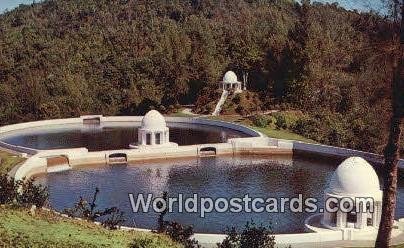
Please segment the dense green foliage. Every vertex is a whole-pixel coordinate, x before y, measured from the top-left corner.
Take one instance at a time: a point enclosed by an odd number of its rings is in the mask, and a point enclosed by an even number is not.
[[[47,118],[68,117],[91,113],[110,115],[143,114],[152,107],[164,112],[174,111],[178,103],[197,103],[197,109],[210,112],[218,98],[214,91],[225,70],[232,69],[241,77],[247,71],[249,75],[248,86],[254,97],[234,99],[229,103],[241,114],[249,114],[255,110],[278,109],[298,109],[308,114],[292,130],[321,142],[364,150],[380,152],[385,141],[389,107],[390,83],[390,69],[389,54],[382,49],[387,42],[390,30],[386,20],[374,14],[362,14],[342,9],[336,5],[310,4],[300,5],[291,0],[233,0],[217,1],[211,0],[167,1],[103,0],[49,0],[29,6],[24,6],[0,16],[0,124]],[[279,128],[284,128],[283,119],[278,119]]]
[[[276,247],[275,237],[270,227],[267,227],[262,225],[258,225],[253,222],[247,222],[244,229],[240,232],[234,227],[230,228],[227,232],[227,236],[222,242],[217,244],[217,248],[247,248],[251,247],[258,248],[272,248]]]
[[[33,205],[40,208],[44,206],[47,202],[48,198],[48,188],[34,183],[34,177],[27,180],[16,180],[10,177],[6,174],[0,174],[0,205],[6,204],[10,204],[15,205],[22,207],[30,207]]]

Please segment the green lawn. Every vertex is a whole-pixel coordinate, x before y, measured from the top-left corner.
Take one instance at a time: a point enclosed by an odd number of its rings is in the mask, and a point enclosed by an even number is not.
[[[0,151],[0,174],[4,174],[9,172],[14,166],[20,163],[26,159],[21,157],[20,156],[3,151]]]
[[[196,116],[185,113],[180,112],[176,112],[171,114],[170,114],[167,116],[174,117],[194,117]]]
[[[27,209],[17,209],[0,205],[0,247],[28,247],[32,248],[47,247],[63,248],[72,247],[130,247],[131,242],[136,242],[137,246],[132,246],[138,248],[160,248],[182,247],[163,235],[142,232],[112,231],[103,228],[92,223],[65,218],[46,211],[38,210],[34,218],[32,217]],[[0,173],[7,173],[15,166],[26,159],[4,151],[0,151],[1,164],[0,167]]]
[[[176,112],[168,114],[168,116],[173,117],[195,117],[195,115],[184,113],[183,114],[183,110],[186,108],[181,108],[176,111]]]
[[[269,137],[281,139],[292,140],[300,141],[310,143],[316,143],[316,142],[310,139],[304,137],[298,134],[291,132],[287,130],[279,129],[281,130],[269,128],[263,128],[254,126],[250,126],[251,128],[260,132],[268,136]]]
[[[220,120],[237,123],[247,126],[264,134],[268,136],[269,137],[281,139],[293,140],[305,142],[310,143],[316,143],[316,142],[310,139],[304,137],[298,134],[292,132],[288,130],[281,129],[277,129],[270,126],[264,128],[255,126],[251,121],[241,116],[235,115],[225,115],[221,116],[209,116],[205,118],[207,118],[216,120]]]
[[[137,246],[132,246],[141,248],[145,247],[150,248],[177,248],[182,247],[175,243],[165,236],[156,234],[140,232],[124,231],[117,230],[113,231],[105,229],[92,223],[64,218],[52,213],[46,211],[38,210],[33,218],[27,209],[13,209],[9,207],[0,206],[0,247],[53,247],[57,248],[74,247],[109,247],[113,248],[130,247],[131,243],[136,242]]]

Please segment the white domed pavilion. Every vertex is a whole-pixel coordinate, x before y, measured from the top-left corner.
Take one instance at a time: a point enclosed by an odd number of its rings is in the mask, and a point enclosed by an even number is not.
[[[130,145],[131,148],[159,147],[174,146],[178,144],[169,142],[169,129],[167,126],[164,116],[159,113],[159,112],[155,110],[151,110],[142,118],[141,126],[138,130],[138,141],[137,145]]]
[[[224,76],[222,81],[221,81],[219,85],[222,90],[234,90],[235,93],[239,93],[242,92],[242,82],[238,81],[237,75],[232,71],[227,71]]]
[[[330,205],[329,206],[336,209],[337,211],[328,212],[325,207],[322,223],[325,227],[335,230],[342,230],[346,228],[364,229],[371,228],[378,228],[381,216],[382,198],[382,192],[380,189],[379,179],[374,169],[367,161],[360,157],[350,157],[340,164],[332,176],[328,187],[325,191],[325,200],[332,200],[328,198],[336,199],[340,202],[345,202],[346,199],[350,199],[352,203],[356,205],[360,202],[359,198],[364,199],[364,198],[373,199],[373,207],[368,204],[358,212],[358,208],[350,212],[343,208],[339,205],[330,201]]]

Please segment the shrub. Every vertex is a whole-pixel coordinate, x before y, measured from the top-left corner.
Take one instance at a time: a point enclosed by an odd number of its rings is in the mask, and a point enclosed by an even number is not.
[[[18,192],[17,194],[18,189],[18,185],[13,178],[7,177],[9,176],[5,174],[1,174],[3,175],[0,175],[0,204],[6,204],[11,203],[16,199]]]
[[[261,226],[263,225],[258,226],[253,222],[247,222],[244,230],[240,233],[237,232],[236,228],[233,227],[228,230],[226,239],[222,243],[218,243],[217,246],[219,248],[248,248],[252,247],[257,248],[274,248],[276,243],[275,242],[275,238],[271,229],[267,227]]]
[[[142,237],[141,236],[134,239],[129,246],[131,248],[171,248],[175,247],[179,248],[184,246],[179,244],[175,244],[174,242],[163,236],[156,236],[146,237],[148,236]]]
[[[259,116],[254,116],[252,120],[254,125],[258,127],[260,127],[264,128],[268,126],[272,121],[271,119],[264,115],[257,115]]]
[[[319,125],[320,123],[316,120],[315,119],[306,117],[306,118],[299,119],[292,127],[292,130],[296,133],[298,134],[309,138],[314,135],[315,136],[317,136],[319,133]]]
[[[109,208],[107,212],[105,212],[105,215],[108,216],[105,220],[102,221],[102,225],[103,227],[111,230],[115,230],[116,229],[125,221],[124,216],[124,212],[119,209],[115,207],[111,207],[113,208]]]
[[[236,94],[233,98],[232,101],[236,104],[240,104],[241,100],[241,98],[240,94]]]
[[[46,204],[48,197],[49,196],[47,187],[37,184],[34,183],[34,178],[31,178],[25,181],[17,182],[17,184],[21,185],[21,190],[17,196],[17,201],[21,206],[28,207],[32,205],[34,205],[40,208],[44,206]]]
[[[80,197],[79,201],[75,204],[73,208],[64,209],[64,213],[71,217],[75,217],[82,218],[89,221],[95,221],[100,218],[103,218],[102,222],[101,222],[103,226],[109,229],[116,229],[125,221],[124,217],[124,213],[116,207],[105,208],[104,210],[99,210],[96,203],[99,192],[100,192],[98,188],[96,188],[92,199],[91,203],[90,203],[82,197]]]
[[[162,209],[163,205],[160,201],[157,206],[157,207],[162,210],[158,218],[158,227],[156,231],[158,233],[163,233],[169,236],[172,240],[181,244],[186,248],[199,248],[200,246],[196,240],[192,238],[194,232],[192,226],[184,226],[174,221],[170,222],[164,220],[164,216],[165,216],[167,212],[167,208]],[[165,202],[167,202],[168,194],[167,192],[163,192],[163,196],[162,197]]]
[[[186,248],[199,248],[200,246],[196,240],[192,238],[192,237],[194,233],[193,228],[190,226],[184,226],[174,221],[172,222],[167,222],[166,225],[166,233],[172,240],[181,244]]]
[[[163,113],[171,113],[171,110],[173,109],[169,108],[173,105],[170,105],[167,109],[165,106],[161,105],[159,107],[159,111]]]
[[[34,183],[34,178],[26,180],[16,180],[3,173],[0,177],[0,204],[7,204],[14,203],[20,206],[26,207],[30,207],[31,205],[35,205],[38,207],[42,207],[46,204],[48,197],[48,192],[47,187],[40,185]]]
[[[280,114],[276,114],[275,116],[274,114],[275,120],[275,124],[277,129],[287,129],[288,127],[286,119],[284,115]]]
[[[147,240],[141,239],[143,240],[136,240],[131,243],[130,248],[147,248],[151,247],[151,246],[153,242],[152,240],[146,239]]]
[[[235,108],[235,112],[243,116],[247,115],[249,113],[248,110],[245,106],[239,105]]]

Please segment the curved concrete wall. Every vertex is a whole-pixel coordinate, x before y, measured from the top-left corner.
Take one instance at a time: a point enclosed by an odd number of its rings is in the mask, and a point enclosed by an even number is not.
[[[383,164],[384,158],[382,155],[366,152],[350,149],[330,146],[318,144],[313,144],[295,141],[293,141],[293,152],[296,154],[310,154],[343,159],[354,156],[362,157],[369,162],[373,163],[373,165],[378,165]],[[404,169],[404,159],[400,159],[398,165],[400,169]]]
[[[289,153],[293,150],[294,154],[309,154],[334,157],[343,159],[352,156],[360,156],[373,163],[379,164],[383,162],[383,158],[381,155],[354,150],[323,145],[317,144],[312,144],[288,140],[269,138],[259,132],[242,125],[216,120],[186,117],[166,117],[168,123],[189,123],[201,125],[217,126],[231,129],[245,133],[254,137],[229,139],[228,143],[212,144],[205,144],[186,146],[180,146],[176,148],[171,148],[143,150],[138,150],[128,149],[109,151],[91,152],[84,148],[77,149],[39,150],[18,146],[11,145],[0,141],[0,146],[19,152],[34,155],[36,154],[35,158],[44,158],[52,156],[62,155],[67,156],[72,167],[82,164],[103,164],[108,163],[108,158],[110,154],[117,153],[122,153],[127,155],[128,161],[132,161],[159,158],[198,156],[201,148],[206,147],[214,147],[219,155],[240,153],[251,154],[263,153],[278,154]],[[68,124],[81,124],[87,119],[98,118],[101,124],[109,122],[141,122],[143,116],[121,116],[105,117],[97,115],[95,116],[83,116],[76,118],[37,121],[11,125],[0,127],[0,136],[9,132],[37,127]],[[32,173],[28,171],[25,176],[28,176],[37,171],[46,172],[46,169],[39,169],[35,167],[29,166],[33,168]],[[400,159],[399,167],[404,170],[404,161]],[[21,166],[18,172],[26,170],[25,166]],[[19,177],[25,173],[18,173]],[[27,160],[26,165],[31,164]]]
[[[78,165],[89,164],[105,164],[109,163],[109,155],[120,153],[126,155],[128,161],[134,161],[152,159],[163,159],[167,158],[199,156],[201,148],[208,147],[214,147],[217,155],[230,154],[248,152],[248,148],[254,148],[254,143],[263,147],[268,146],[271,142],[262,134],[250,128],[237,124],[222,121],[198,118],[176,117],[166,117],[167,123],[177,123],[205,125],[216,127],[222,127],[242,132],[253,137],[249,138],[239,138],[231,139],[226,143],[193,145],[168,148],[138,149],[127,149],[104,151],[90,152],[85,148],[59,149],[40,150],[8,144],[0,141],[0,146],[17,152],[30,154],[32,157],[29,159],[15,171],[15,178],[19,179],[32,176],[39,173],[45,173],[48,171],[47,166],[47,159],[56,156],[64,156],[68,158],[70,167],[64,167],[63,169],[74,167]],[[79,118],[75,118],[48,120],[29,122],[0,127],[0,137],[9,133],[21,130],[40,127],[51,127],[55,125],[76,124],[81,124],[89,119],[98,119],[101,126],[106,123],[115,123],[124,122],[141,123],[143,116],[118,116],[106,117],[98,115],[82,116]],[[291,153],[291,149],[288,151],[283,151]],[[276,154],[276,151],[271,152]]]
[[[45,127],[54,125],[77,124],[82,124],[86,119],[99,118],[101,124],[111,122],[126,122],[141,123],[143,116],[118,116],[106,117],[99,115],[93,115],[89,116],[82,116],[78,118],[57,119],[28,122],[10,125],[0,127],[0,137],[12,132],[27,129],[41,127]],[[166,117],[166,121],[169,123],[176,123],[193,124],[213,126],[226,128],[242,132],[250,136],[255,137],[266,137],[263,134],[250,128],[238,124],[227,122],[215,120],[198,118],[186,117]],[[0,141],[0,147],[2,147],[23,153],[31,154],[35,154],[40,150],[25,147],[8,144],[4,142]]]

